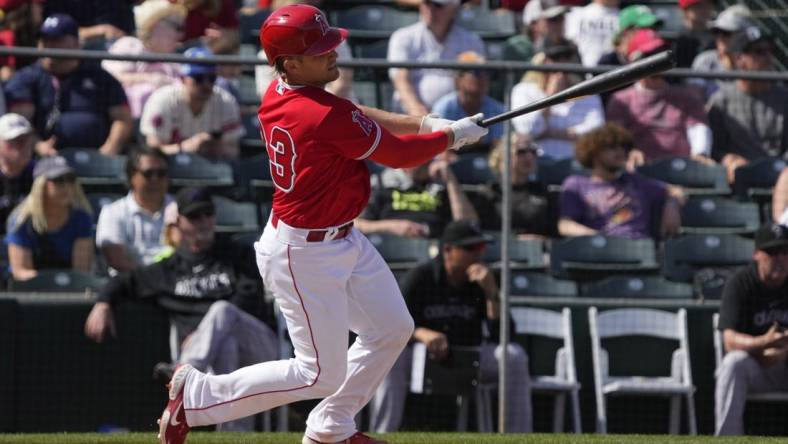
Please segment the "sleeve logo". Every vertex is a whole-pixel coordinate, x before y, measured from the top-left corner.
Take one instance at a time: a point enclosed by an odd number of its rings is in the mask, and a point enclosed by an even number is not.
[[[362,113],[358,110],[354,110],[352,113],[352,121],[358,124],[366,136],[370,136],[374,130],[375,124],[371,119]]]

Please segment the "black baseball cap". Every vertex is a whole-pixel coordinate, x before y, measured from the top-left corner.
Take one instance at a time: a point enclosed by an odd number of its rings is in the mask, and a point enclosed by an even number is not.
[[[748,26],[742,30],[734,33],[731,36],[728,43],[728,48],[730,52],[736,54],[746,52],[750,49],[750,47],[756,43],[764,41],[771,43],[770,36],[759,28],[755,26]]]
[[[492,242],[492,237],[483,233],[477,224],[466,220],[451,221],[445,228],[441,240],[442,245],[459,246],[471,245],[484,242],[488,243]]]
[[[773,253],[782,250],[788,249],[788,227],[774,223],[768,223],[761,226],[755,234],[755,246],[756,250],[760,250],[769,253]]]
[[[179,214],[188,217],[201,211],[209,210],[211,211],[215,211],[215,209],[211,194],[209,190],[203,187],[188,187],[180,190],[176,195],[176,200]]]

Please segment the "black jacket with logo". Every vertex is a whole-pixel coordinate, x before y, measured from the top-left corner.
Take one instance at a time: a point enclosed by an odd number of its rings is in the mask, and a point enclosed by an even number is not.
[[[213,303],[220,300],[226,300],[273,326],[272,316],[264,302],[263,285],[255,264],[253,249],[232,243],[218,243],[207,251],[195,254],[178,249],[172,256],[160,262],[141,267],[118,276],[107,283],[98,296],[98,302],[107,302],[114,306],[124,300],[136,300],[152,302],[165,311],[176,328],[180,341],[193,331]]]

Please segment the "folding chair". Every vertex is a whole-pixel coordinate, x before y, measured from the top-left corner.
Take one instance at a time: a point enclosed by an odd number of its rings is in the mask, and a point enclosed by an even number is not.
[[[532,392],[549,394],[554,397],[553,426],[553,433],[564,433],[564,410],[566,395],[570,396],[572,416],[572,428],[575,433],[581,433],[581,423],[579,393],[581,386],[577,379],[573,341],[571,313],[569,308],[563,308],[561,313],[538,308],[512,307],[511,314],[517,334],[542,336],[563,341],[563,345],[555,355],[555,373],[551,375],[531,375],[531,388]],[[534,359],[534,355],[529,358]]]
[[[646,176],[668,183],[680,186],[689,194],[694,195],[700,194],[727,195],[732,191],[727,181],[727,174],[725,168],[718,164],[708,165],[685,157],[673,157],[655,161],[638,167],[637,171]]]
[[[691,282],[697,270],[707,267],[732,267],[744,265],[750,262],[753,249],[753,241],[736,235],[705,235],[695,234],[666,240],[663,246],[663,275],[669,280],[681,282]]]
[[[606,276],[612,273],[645,273],[659,270],[654,243],[651,239],[632,239],[597,235],[573,237],[553,241],[551,253],[551,274],[560,278],[580,279],[581,280]]]
[[[581,296],[596,298],[659,298],[682,299],[692,299],[694,295],[692,286],[688,284],[669,281],[660,276],[636,276],[618,275],[606,278],[600,281],[587,284],[581,291]]]
[[[122,191],[126,184],[126,175],[125,170],[126,156],[122,155],[107,156],[100,153],[95,149],[70,148],[59,150],[59,154],[65,158],[69,164],[75,171],[80,183],[87,192],[91,190],[104,192],[115,191]]]
[[[719,329],[719,313],[714,313],[712,318],[713,330],[713,335],[715,358],[715,374],[721,363],[724,355],[724,347],[722,333]],[[779,391],[775,392],[751,393],[747,395],[747,401],[772,403],[779,402],[788,402],[788,391]]]
[[[27,280],[16,280],[12,278],[9,282],[9,291],[28,292],[83,292],[89,289],[94,292],[98,292],[106,283],[106,279],[89,274],[74,270],[63,270],[50,269],[46,270],[39,270],[36,276]]]
[[[722,198],[703,197],[689,199],[681,208],[681,233],[724,234],[751,234],[755,232],[760,224],[759,206],[753,202],[741,202],[730,199]]]
[[[682,308],[675,313],[651,309],[613,309],[598,314],[596,307],[590,307],[588,312],[592,351],[597,417],[597,433],[607,433],[607,414],[606,397],[613,395],[642,395],[667,397],[671,399],[669,432],[677,435],[679,431],[681,398],[686,397],[687,422],[690,435],[697,435],[697,428],[695,414],[694,395],[687,333],[686,310]],[[678,341],[678,348],[673,352],[671,360],[671,375],[662,377],[626,376],[609,376],[609,357],[607,351],[601,347],[601,340],[626,336],[645,336]]]

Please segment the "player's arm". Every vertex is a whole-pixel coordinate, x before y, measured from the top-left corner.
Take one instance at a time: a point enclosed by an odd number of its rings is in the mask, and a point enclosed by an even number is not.
[[[382,110],[361,105],[357,105],[360,110],[367,116],[376,122],[391,133],[395,135],[415,134],[419,132],[423,117],[419,117],[389,112]]]

